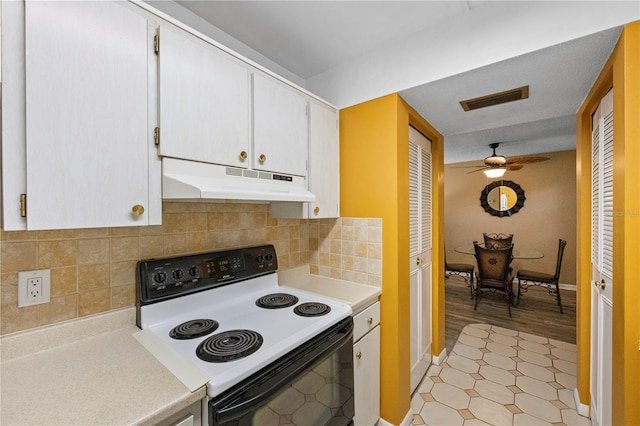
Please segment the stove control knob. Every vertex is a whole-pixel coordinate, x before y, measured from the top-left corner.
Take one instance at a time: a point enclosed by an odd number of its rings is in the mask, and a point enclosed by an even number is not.
[[[199,268],[196,266],[192,266],[189,270],[189,275],[192,276],[197,276],[199,272]]]
[[[154,277],[154,281],[157,283],[163,283],[166,279],[167,278],[166,273],[162,272],[158,272]]]
[[[273,258],[273,254],[269,253],[265,256],[265,258],[267,261],[271,261]]]
[[[262,263],[264,259],[263,255],[259,255],[256,257],[256,261],[259,263]]]
[[[181,269],[177,269],[173,271],[172,276],[173,278],[177,280],[181,279],[184,275],[184,271]]]

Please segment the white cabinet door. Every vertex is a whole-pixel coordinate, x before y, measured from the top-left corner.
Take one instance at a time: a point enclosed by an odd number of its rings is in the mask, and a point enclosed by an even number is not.
[[[309,105],[309,166],[307,182],[307,188],[315,195],[316,201],[309,203],[270,203],[270,213],[272,217],[283,218],[298,218],[305,219],[336,218],[340,216],[340,179],[338,111],[326,105],[310,100]]]
[[[149,47],[147,20],[130,9],[130,5],[117,2],[25,2],[26,155],[27,189],[27,229],[83,228],[148,224],[149,195],[149,162],[150,134],[148,116],[149,73],[148,69]],[[132,214],[132,206],[141,205],[146,211],[140,215]]]
[[[354,378],[355,382],[354,397],[354,406],[355,410],[354,425],[362,426],[369,425],[376,425],[379,419],[380,405],[380,326],[374,328],[354,345]]]
[[[334,218],[340,216],[339,207],[340,181],[338,120],[338,112],[334,109],[322,105],[316,102],[310,101],[309,106],[309,190],[317,197],[314,203],[308,203],[308,218]]]
[[[285,85],[265,75],[254,74],[253,85],[253,120],[254,142],[253,169],[302,176],[307,176],[308,143],[307,104],[306,98],[291,87]]]
[[[592,118],[592,277],[591,306],[591,350],[590,354],[591,376],[590,384],[591,402],[591,421],[593,425],[610,425],[612,418],[612,377],[613,287],[612,279],[613,275],[613,162],[614,158],[613,145],[613,112],[613,89],[602,100]]]
[[[187,32],[168,25],[159,27],[160,154],[164,156],[246,168],[249,164],[250,144],[250,130],[251,72],[248,66],[212,45]]]
[[[410,261],[410,351],[411,373],[411,391],[415,390],[431,363],[432,324],[431,305],[431,200],[431,142],[425,137],[410,126],[409,131],[409,165]]]

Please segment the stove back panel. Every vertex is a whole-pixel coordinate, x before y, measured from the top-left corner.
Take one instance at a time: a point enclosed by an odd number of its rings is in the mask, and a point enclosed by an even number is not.
[[[137,266],[137,294],[136,303],[137,307],[163,301],[193,293],[218,287],[275,272],[277,268],[277,259],[274,245],[263,245],[252,247],[204,253],[186,256],[140,261]]]

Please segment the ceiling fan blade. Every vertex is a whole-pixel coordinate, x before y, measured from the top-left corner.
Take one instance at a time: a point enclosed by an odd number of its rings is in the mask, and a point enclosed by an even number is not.
[[[467,174],[474,173],[481,171],[483,171],[489,169],[488,167],[481,167],[483,168],[478,168],[478,169],[467,172]]]
[[[521,157],[515,157],[507,159],[507,164],[530,164],[549,160],[550,158],[549,157],[541,156],[523,156]]]
[[[487,166],[483,165],[476,165],[472,166],[451,166],[451,168],[487,168]]]
[[[523,168],[523,164],[517,163],[513,163],[515,164],[507,164],[507,170],[510,171],[515,171],[519,170]]]

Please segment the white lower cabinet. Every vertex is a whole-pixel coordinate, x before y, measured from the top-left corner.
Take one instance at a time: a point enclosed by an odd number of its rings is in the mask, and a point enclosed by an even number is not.
[[[204,400],[200,400],[183,409],[158,423],[157,426],[201,426],[207,424],[207,419],[203,418],[204,410],[206,407],[206,403]]]
[[[355,394],[354,399],[355,411],[354,422],[355,426],[375,425],[379,421],[380,402],[380,302],[376,303],[354,316],[354,390]]]

